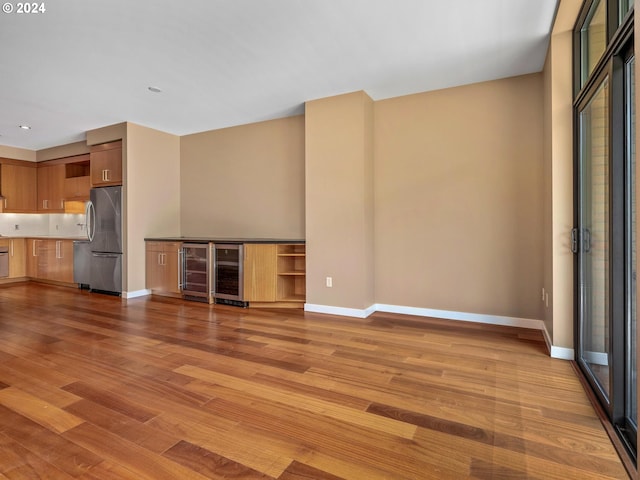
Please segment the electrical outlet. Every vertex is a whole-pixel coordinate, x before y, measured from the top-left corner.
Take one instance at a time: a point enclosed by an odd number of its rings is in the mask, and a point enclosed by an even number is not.
[[[330,276],[326,277],[326,287],[331,288],[332,286],[332,277],[328,277]]]
[[[19,230],[19,225],[17,224],[14,225],[14,230]]]

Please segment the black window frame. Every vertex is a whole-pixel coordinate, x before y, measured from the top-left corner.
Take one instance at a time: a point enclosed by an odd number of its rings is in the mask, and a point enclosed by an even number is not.
[[[625,132],[625,62],[634,51],[634,5],[629,9],[620,23],[620,0],[585,0],[573,29],[573,75],[574,97],[573,109],[574,153],[574,225],[579,225],[579,184],[581,143],[580,132],[580,112],[598,90],[603,79],[608,76],[610,82],[609,99],[609,154],[610,170],[609,181],[610,219],[609,246],[610,276],[609,280],[610,302],[609,311],[611,326],[609,349],[611,353],[611,374],[608,400],[595,379],[588,374],[584,376],[608,415],[612,424],[635,464],[637,453],[637,436],[629,434],[629,426],[626,417],[626,391],[624,382],[619,379],[626,375],[626,310],[628,298],[628,284],[626,276],[627,254],[627,232],[624,227],[627,213],[627,195],[629,184],[627,176]],[[590,17],[597,1],[606,2],[606,48],[583,84],[583,64],[582,33],[586,22]],[[585,362],[581,359],[579,317],[582,306],[579,297],[579,289],[574,296],[574,329],[576,362],[582,370],[586,371]],[[578,255],[574,259],[574,276],[578,289],[579,275]],[[614,252],[625,252],[621,256]]]

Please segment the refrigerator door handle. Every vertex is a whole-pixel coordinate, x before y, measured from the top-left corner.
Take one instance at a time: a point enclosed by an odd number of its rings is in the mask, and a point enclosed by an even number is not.
[[[87,225],[87,229],[89,241],[93,241],[95,234],[95,207],[91,201],[87,203],[86,212],[87,217],[86,218]]]
[[[90,216],[90,211],[91,201],[87,201],[85,207],[85,226],[87,234],[87,236],[90,240],[91,231]]]

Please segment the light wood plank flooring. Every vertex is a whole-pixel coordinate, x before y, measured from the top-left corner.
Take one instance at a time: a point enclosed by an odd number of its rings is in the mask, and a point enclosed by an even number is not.
[[[628,479],[569,362],[548,358],[540,332],[378,313],[365,320],[284,310],[271,311],[223,307],[151,297],[128,300],[48,285],[25,284],[0,287],[0,478],[104,480],[121,479],[430,479]]]

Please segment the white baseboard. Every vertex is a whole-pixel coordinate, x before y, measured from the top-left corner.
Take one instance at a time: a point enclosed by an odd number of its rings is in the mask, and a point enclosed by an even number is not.
[[[381,312],[392,313],[470,322],[541,330],[552,358],[567,360],[575,360],[575,354],[574,349],[554,346],[543,320],[461,312],[413,307],[384,304],[375,304],[366,309],[358,309],[312,304],[305,304],[304,310],[308,312],[320,313],[360,318],[365,318],[377,311]]]
[[[574,349],[570,348],[563,347],[551,346],[551,351],[550,356],[553,358],[572,361],[575,360],[575,353]]]
[[[146,289],[141,290],[128,292],[122,292],[122,298],[129,299],[145,296],[152,294],[151,290],[147,289]]]
[[[548,331],[545,324],[543,330],[543,335],[548,348],[550,352],[550,357],[558,359],[567,360],[575,360],[575,353],[574,349],[570,348],[554,346],[551,339]]]
[[[391,313],[395,313],[454,320],[489,324],[496,325],[511,326],[541,330],[544,328],[544,322],[541,320],[481,314],[451,311],[412,307],[382,304],[375,304],[376,311]]]
[[[366,318],[370,315],[375,312],[374,304],[366,309],[359,309],[340,307],[312,304],[305,303],[304,310],[308,312],[328,314],[360,318]]]

